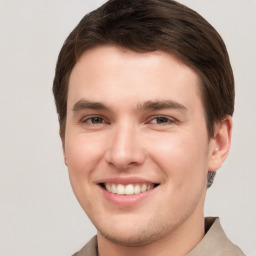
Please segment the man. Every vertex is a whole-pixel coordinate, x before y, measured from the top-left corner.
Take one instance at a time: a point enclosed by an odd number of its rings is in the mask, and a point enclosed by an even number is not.
[[[215,172],[226,159],[230,146],[234,105],[234,81],[227,51],[221,38],[212,26],[194,11],[174,1],[168,0],[110,0],[98,9],[85,16],[65,41],[58,59],[53,88],[60,125],[60,135],[62,140],[65,162],[68,168],[71,184],[78,201],[97,229],[97,235],[75,255],[98,255],[102,256],[129,255],[244,255],[240,249],[229,241],[222,229],[218,218],[204,218],[203,210],[207,186],[211,186]]]

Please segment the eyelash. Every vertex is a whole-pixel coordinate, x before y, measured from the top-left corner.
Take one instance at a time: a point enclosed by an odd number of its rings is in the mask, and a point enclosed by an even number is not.
[[[97,116],[91,116],[93,117],[89,117],[85,119],[80,120],[82,121],[80,122],[84,124],[89,123],[91,125],[98,125],[103,123],[107,123],[103,117]],[[96,120],[94,119],[98,119],[102,121],[103,122],[97,123],[92,123]]]
[[[151,118],[149,122],[149,123],[154,124],[160,124],[165,125],[175,123],[175,120],[172,119],[168,117],[162,116],[156,116],[152,118]],[[162,123],[160,122],[161,123],[157,123],[157,120],[159,121],[161,120],[165,122]],[[154,120],[156,120],[156,122],[151,122]]]
[[[149,121],[146,122],[146,124],[161,125],[166,125],[175,123],[175,120],[171,118],[164,116],[154,116],[150,118]],[[89,124],[90,125],[95,126],[103,124],[108,124],[110,123],[103,118],[104,117],[98,116],[90,116],[92,117],[83,118],[81,121],[81,123],[85,124]]]

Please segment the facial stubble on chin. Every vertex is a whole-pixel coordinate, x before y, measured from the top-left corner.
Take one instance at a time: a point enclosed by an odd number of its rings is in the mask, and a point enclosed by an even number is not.
[[[160,228],[158,227],[155,232],[153,230],[155,229],[153,224],[149,225],[152,227],[151,230],[140,230],[139,234],[128,236],[125,238],[121,238],[120,235],[116,234],[117,235],[111,235],[101,230],[98,230],[103,237],[109,241],[113,243],[121,246],[132,247],[138,247],[147,245],[157,241],[164,237],[167,233],[168,233],[169,229],[167,225],[163,226]]]
[[[149,221],[149,224],[145,225],[145,228],[123,238],[119,233],[115,234],[111,234],[110,232],[104,232],[101,228],[97,228],[98,231],[104,238],[113,243],[121,246],[132,247],[136,247],[145,246],[156,242],[164,238],[174,236],[178,228],[192,215],[196,208],[200,200],[198,195],[197,200],[194,200],[189,210],[184,214],[180,214],[179,211],[172,211],[168,220],[164,220],[162,216],[157,213],[154,217],[152,221]],[[203,191],[198,192],[202,197]],[[157,220],[161,220],[161,222],[155,221]]]
[[[154,216],[153,220],[143,228],[141,230],[137,230],[137,232],[133,232],[133,234],[127,235],[123,237],[119,234],[111,234],[110,232],[106,232],[101,229],[97,228],[98,232],[106,239],[111,242],[121,246],[132,247],[138,247],[147,245],[158,241],[166,237],[175,232],[176,228],[184,221],[179,215],[178,212],[172,214],[172,218],[168,219],[169,222],[163,221],[163,217],[158,214]],[[161,222],[155,221],[157,220],[161,220]]]

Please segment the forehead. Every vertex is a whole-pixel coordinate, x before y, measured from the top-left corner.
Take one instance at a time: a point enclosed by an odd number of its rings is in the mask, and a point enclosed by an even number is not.
[[[135,52],[124,48],[112,46],[99,46],[85,52],[80,58],[74,67],[71,73],[69,84],[68,101],[68,105],[73,104],[78,100],[82,98],[113,104],[115,101],[119,103],[125,102],[126,104],[131,103],[138,104],[150,100],[165,100],[172,99],[176,101],[180,101],[187,104],[191,104],[196,96],[201,102],[200,88],[200,80],[197,74],[190,68],[182,63],[174,57],[169,54],[160,51],[145,53]]]

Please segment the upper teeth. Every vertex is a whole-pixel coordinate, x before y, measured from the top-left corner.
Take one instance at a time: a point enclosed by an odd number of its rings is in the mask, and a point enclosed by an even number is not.
[[[114,184],[106,183],[104,184],[107,191],[113,193],[121,195],[129,195],[141,193],[151,189],[154,187],[154,184],[129,184],[125,185],[121,184]]]

